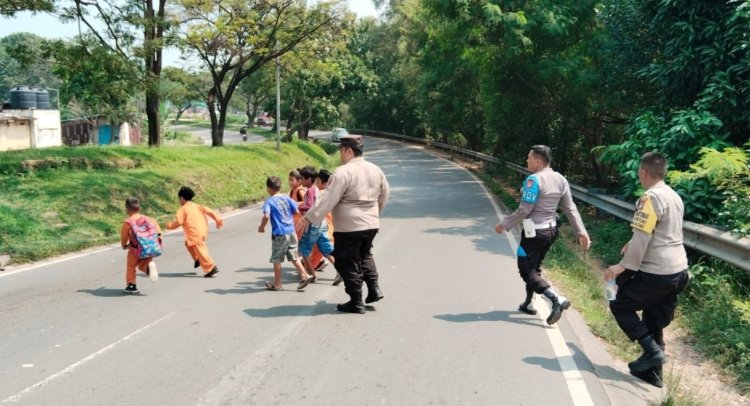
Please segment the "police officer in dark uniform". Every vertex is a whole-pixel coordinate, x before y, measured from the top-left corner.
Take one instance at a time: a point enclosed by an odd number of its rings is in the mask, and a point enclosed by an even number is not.
[[[683,243],[683,221],[684,207],[680,196],[663,181],[668,168],[666,158],[660,153],[650,152],[642,156],[638,173],[641,185],[647,189],[636,205],[636,211],[631,225],[633,232],[632,239],[622,248],[623,257],[619,264],[613,265],[605,270],[605,280],[615,279],[618,286],[618,291],[614,300],[610,301],[610,308],[619,326],[631,340],[639,342],[644,352],[638,359],[628,364],[631,374],[662,388],[661,367],[666,358],[663,329],[671,323],[677,303],[677,295],[685,289],[689,280],[687,271],[688,263]],[[637,311],[642,311],[642,319],[638,316]]]
[[[533,304],[533,293],[543,294],[553,305],[546,322],[551,325],[557,322],[565,309],[569,308],[571,303],[568,299],[557,294],[542,276],[541,264],[546,254],[558,236],[557,211],[558,205],[568,218],[581,245],[588,250],[590,240],[577,208],[573,200],[568,182],[563,176],[550,168],[551,156],[550,147],[543,145],[534,145],[527,155],[527,168],[533,173],[525,179],[522,189],[521,202],[515,212],[505,218],[495,229],[499,233],[511,229],[521,221],[524,227],[520,244],[517,250],[517,259],[520,276],[526,284],[526,299],[519,307],[520,311],[534,315],[537,311]]]

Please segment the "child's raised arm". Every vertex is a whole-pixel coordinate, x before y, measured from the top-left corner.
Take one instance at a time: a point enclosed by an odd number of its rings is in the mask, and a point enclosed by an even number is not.
[[[223,227],[224,223],[222,218],[215,212],[211,209],[205,206],[201,206],[202,209],[205,215],[213,219],[216,223],[216,228],[219,229]]]

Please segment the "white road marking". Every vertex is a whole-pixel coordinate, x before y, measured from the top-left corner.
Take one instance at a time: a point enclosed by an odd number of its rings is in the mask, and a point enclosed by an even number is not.
[[[114,348],[118,345],[130,340],[149,328],[173,316],[176,313],[170,313],[124,337],[105,347],[72,364],[66,368],[28,387],[14,395],[7,398],[0,402],[0,404],[7,404],[17,402],[24,396],[48,384],[54,380],[66,375],[72,372],[76,369],[102,355]]]

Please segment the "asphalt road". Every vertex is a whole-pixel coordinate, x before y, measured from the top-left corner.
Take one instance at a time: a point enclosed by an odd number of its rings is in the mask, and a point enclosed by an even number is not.
[[[114,245],[0,273],[0,404],[30,405],[574,405],[642,404],[654,394],[623,372],[623,362],[613,363],[573,311],[565,313],[559,324],[550,328],[543,323],[548,307],[539,298],[540,316],[529,316],[515,311],[524,291],[515,267],[515,237],[493,233],[500,213],[479,182],[465,170],[413,147],[367,138],[365,156],[386,171],[393,193],[384,213],[374,248],[385,298],[362,315],[338,314],[334,304],[348,300],[342,286],[332,287],[333,269],[323,271],[318,282],[297,293],[297,279],[290,265],[285,265],[285,291],[266,291],[262,285],[273,278],[270,256],[270,234],[258,234],[259,206],[226,214],[226,226],[217,232],[213,226],[207,244],[221,271],[210,280],[195,275],[180,232],[165,235],[166,253],[157,260],[162,278],[155,284],[139,275],[140,295],[124,296],[124,252]]]

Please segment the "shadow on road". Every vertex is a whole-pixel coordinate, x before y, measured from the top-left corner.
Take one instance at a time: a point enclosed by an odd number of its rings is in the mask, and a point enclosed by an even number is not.
[[[254,308],[245,309],[244,311],[248,316],[261,318],[280,317],[314,316],[330,314],[340,314],[345,315],[346,313],[338,312],[334,304],[323,301],[319,301],[312,305],[291,305],[279,306],[263,309],[252,309]]]
[[[246,268],[242,268],[235,271],[235,272],[239,273],[250,272],[269,272],[273,275],[273,269],[272,267],[262,268],[256,268],[248,267]]]
[[[197,274],[194,272],[171,273],[161,273],[160,271],[159,276],[160,278],[164,278],[164,277],[168,278],[177,277],[189,277],[187,278],[196,277],[202,277],[202,275]]]
[[[542,326],[541,321],[537,318],[523,315],[516,311],[490,311],[492,312],[480,313],[472,313],[452,314],[436,315],[435,318],[445,321],[457,323],[476,322],[512,322],[512,323],[529,325],[537,327]]]
[[[81,293],[86,293],[94,296],[103,297],[115,297],[138,296],[147,296],[141,293],[135,294],[128,294],[123,292],[122,289],[102,288],[95,289],[83,289],[75,291]]]

